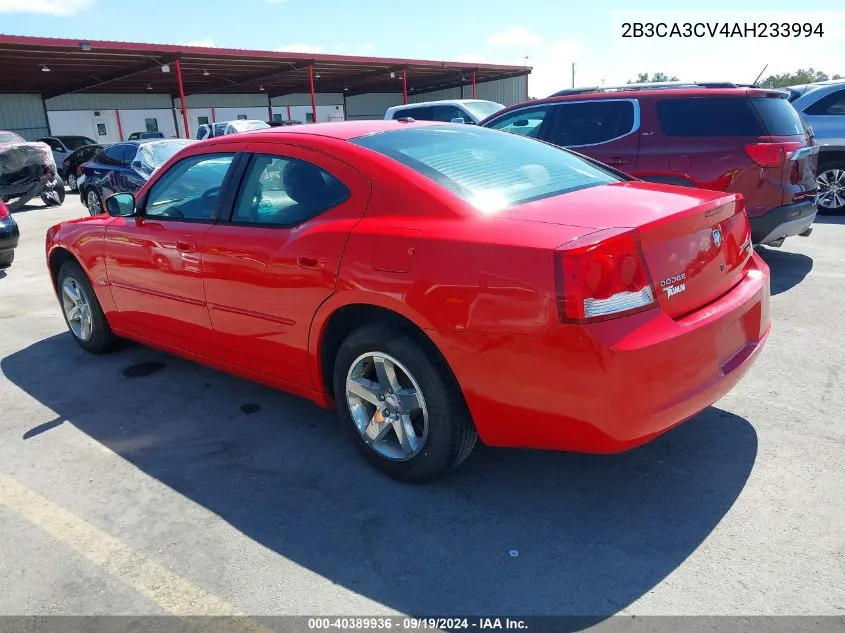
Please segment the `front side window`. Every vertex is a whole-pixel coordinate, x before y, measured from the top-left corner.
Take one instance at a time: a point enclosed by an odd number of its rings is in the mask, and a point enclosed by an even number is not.
[[[213,219],[217,204],[219,193],[235,154],[204,154],[186,158],[176,163],[153,185],[146,203],[144,216],[192,220],[209,220]]]
[[[354,143],[378,152],[411,168],[461,197],[483,212],[489,212],[590,187],[619,182],[620,178],[566,151],[514,134],[504,134],[485,128],[449,125],[413,128],[374,134],[353,139]]]
[[[533,138],[538,138],[544,123],[551,117],[552,107],[547,105],[531,108],[522,109],[506,114],[485,126],[486,127]]]
[[[626,135],[633,131],[635,124],[635,107],[632,101],[595,101],[561,103],[556,106],[556,120],[546,140],[560,146],[573,147],[601,144]]]
[[[252,159],[239,194],[232,220],[236,223],[283,226],[288,227],[298,225],[324,212],[346,200],[350,194],[349,190],[336,178],[321,168],[302,160],[268,155],[257,155]]]

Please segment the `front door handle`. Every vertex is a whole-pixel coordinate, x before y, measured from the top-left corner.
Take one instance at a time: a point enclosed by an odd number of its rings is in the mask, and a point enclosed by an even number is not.
[[[176,245],[177,250],[184,252],[190,252],[194,251],[194,244],[186,241],[181,240],[177,240]]]
[[[299,266],[313,268],[317,267],[319,263],[317,256],[301,255],[297,257],[297,263]]]

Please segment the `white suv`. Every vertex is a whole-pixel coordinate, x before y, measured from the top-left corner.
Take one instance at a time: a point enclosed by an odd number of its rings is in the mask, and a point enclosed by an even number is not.
[[[461,99],[459,100],[442,100],[410,104],[392,107],[387,110],[384,119],[389,120],[394,120],[402,118],[410,118],[421,121],[436,121],[458,123],[478,124],[482,120],[504,108],[503,104],[485,100],[469,99]]]

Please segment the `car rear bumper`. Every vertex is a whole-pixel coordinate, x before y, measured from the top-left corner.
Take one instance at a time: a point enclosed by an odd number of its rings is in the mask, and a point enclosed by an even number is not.
[[[17,224],[10,218],[0,220],[0,252],[2,252],[15,249],[18,245],[19,239],[19,229]]]
[[[778,241],[784,238],[799,235],[807,230],[814,223],[817,212],[815,201],[811,200],[775,208],[762,215],[749,218],[752,231],[752,240],[754,244],[766,244]]]
[[[623,318],[584,326],[561,325],[545,336],[501,336],[461,333],[448,336],[444,353],[457,376],[482,441],[489,445],[602,453],[620,452],[644,443],[701,412],[729,392],[747,372],[764,345],[770,330],[769,307],[770,294],[768,266],[755,254],[750,258],[742,281],[719,299],[680,319],[672,319],[657,309]]]

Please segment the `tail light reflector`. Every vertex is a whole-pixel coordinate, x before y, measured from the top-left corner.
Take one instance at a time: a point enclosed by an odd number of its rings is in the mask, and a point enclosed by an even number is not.
[[[0,202],[0,220],[7,218],[11,215],[10,214],[6,205],[1,199]]]
[[[785,165],[787,161],[791,159],[795,152],[806,145],[802,142],[763,142],[745,145],[745,150],[749,157],[758,165],[762,167],[779,167]]]
[[[606,229],[569,243],[555,253],[558,315],[561,322],[581,323],[620,317],[651,308],[656,305],[652,283],[640,247],[639,235],[636,231],[625,229]]]

